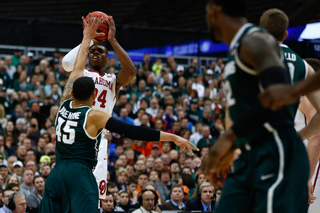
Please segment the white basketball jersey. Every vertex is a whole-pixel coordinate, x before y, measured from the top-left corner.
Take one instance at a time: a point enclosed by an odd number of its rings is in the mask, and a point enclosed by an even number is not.
[[[95,84],[95,88],[97,93],[97,96],[94,103],[92,107],[94,109],[99,109],[104,111],[112,115],[113,109],[116,102],[116,78],[115,74],[109,74],[105,73],[104,76],[100,75],[98,71],[88,70],[84,69],[84,76],[86,76],[92,78]]]
[[[314,196],[318,198],[313,202],[315,203],[310,204],[308,209],[308,213],[319,213],[320,211],[320,186],[319,161],[316,168],[316,169],[311,180],[314,188]],[[305,115],[299,110],[298,109],[295,118],[295,127],[296,131],[298,131],[305,127],[307,125],[307,121]],[[303,141],[305,146],[307,147],[308,143],[308,139],[307,139]]]
[[[84,76],[92,78],[95,84],[95,88],[97,95],[94,103],[92,108],[102,110],[112,115],[113,109],[116,102],[116,78],[115,74],[109,74],[105,73],[102,77],[98,71],[86,70],[85,68],[84,72]],[[105,200],[107,188],[106,189],[107,183],[108,162],[107,160],[108,156],[107,151],[108,153],[108,142],[105,138],[105,131],[103,131],[101,135],[101,139],[99,147],[98,156],[97,160],[98,160],[97,164],[93,172],[96,179],[99,191],[99,199],[104,201]]]
[[[296,113],[296,115],[294,121],[296,131],[298,131],[305,127],[307,124],[306,118],[304,114],[298,109]],[[307,139],[303,141],[304,144],[307,148],[308,140],[308,139]]]

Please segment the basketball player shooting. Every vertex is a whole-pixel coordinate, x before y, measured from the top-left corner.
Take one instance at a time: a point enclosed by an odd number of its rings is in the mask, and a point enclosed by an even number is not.
[[[91,108],[96,98],[96,93],[94,81],[88,77],[83,77],[83,70],[85,66],[88,51],[91,39],[102,34],[96,32],[100,23],[99,18],[89,19],[88,24],[83,17],[83,22],[85,26],[83,39],[76,60],[73,72],[71,73],[62,95],[59,109],[56,120],[56,133],[57,137],[56,152],[56,166],[51,172],[46,182],[44,194],[39,212],[44,213],[70,212],[73,213],[84,212],[93,213],[97,212],[99,194],[95,179],[92,172],[92,168],[96,165],[97,148],[100,142],[99,137],[103,128],[108,129],[119,134],[133,139],[151,141],[172,141],[183,149],[188,149],[192,154],[192,148],[198,150],[194,145],[185,139],[173,134],[162,132],[141,126],[137,127],[120,121],[114,118],[109,114],[101,110]]]
[[[112,16],[108,16],[102,12],[98,12],[103,15],[103,19],[109,27],[108,34],[99,38],[105,37],[112,46],[114,51],[115,51],[123,68],[116,74],[110,74],[106,73],[107,64],[109,60],[107,48],[99,41],[94,38],[90,41],[89,58],[90,70],[83,69],[83,75],[92,78],[95,83],[95,88],[97,95],[96,99],[92,107],[94,109],[100,109],[112,115],[113,109],[116,102],[116,98],[121,87],[129,83],[136,74],[137,71],[131,59],[115,38],[116,32],[115,23]],[[105,132],[103,132],[99,149],[98,158],[98,162],[95,168],[94,173],[99,189],[99,198],[103,201],[105,198],[107,180],[108,158],[107,152],[108,146],[108,142],[105,136]],[[79,45],[73,49],[63,58],[62,63],[64,69],[70,74],[74,67],[75,60],[81,46]],[[90,17],[92,18],[91,12]]]

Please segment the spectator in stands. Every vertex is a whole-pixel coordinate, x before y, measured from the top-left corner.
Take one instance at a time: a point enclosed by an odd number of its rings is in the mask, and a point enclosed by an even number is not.
[[[141,122],[140,126],[149,127],[150,127],[149,119],[149,115],[145,114],[144,113],[141,117]],[[144,101],[143,99],[142,101]]]
[[[163,120],[167,121],[168,124],[167,127],[168,130],[171,130],[173,125],[174,121],[177,121],[177,118],[173,113],[174,108],[173,105],[167,105],[165,109],[165,113],[162,118]]]
[[[213,75],[214,77],[218,77],[221,73],[222,72],[220,67],[218,66],[216,61],[212,61],[210,65],[210,69],[213,71]]]
[[[181,169],[179,163],[176,161],[171,161],[170,169],[171,171],[172,176],[171,181],[175,183],[178,183],[180,176]]]
[[[134,178],[132,177],[128,179],[127,186],[127,191],[129,194],[130,201],[130,205],[132,205],[136,204],[138,199],[137,184],[137,180]]]
[[[146,163],[146,169],[148,173],[149,171],[149,173],[153,170],[154,164],[154,158],[150,156],[150,157],[147,158]]]
[[[20,182],[22,181],[23,164],[21,161],[20,161],[15,161],[13,164],[13,175],[17,176],[18,177]]]
[[[171,160],[169,157],[169,155],[164,153],[164,154],[161,155],[161,159],[163,164],[165,168],[168,168]]]
[[[179,210],[184,211],[186,206],[185,205],[183,202],[184,195],[184,191],[183,187],[179,184],[174,184],[171,190],[170,199],[168,202],[163,203],[160,207],[161,210]]]
[[[115,162],[119,157],[121,155],[124,153],[124,149],[123,149],[122,145],[117,145],[115,151],[115,153],[111,154],[109,158],[109,163],[112,164],[112,163],[114,164]]]
[[[155,170],[151,170],[149,178],[149,182],[155,184],[159,181],[159,179],[158,172]]]
[[[8,207],[8,203],[9,197],[15,192],[13,191],[8,189],[4,189],[6,190],[3,190],[2,195],[2,200],[1,198],[3,205],[4,206],[0,208],[0,213],[6,213],[11,212],[9,208]]]
[[[192,168],[191,172],[194,173],[196,172],[198,168],[200,168],[202,160],[201,158],[197,157],[195,157],[192,161],[191,165],[190,166],[191,170]],[[208,146],[204,146],[206,147],[203,147],[202,152],[205,148],[206,149],[208,153],[209,150],[209,147]]]
[[[126,182],[128,178],[128,174],[126,169],[124,168],[119,168],[116,172],[116,178],[117,178],[115,182],[115,183],[117,186],[119,191],[122,190],[126,190]]]
[[[212,212],[214,209],[215,203],[214,194],[215,190],[213,186],[208,182],[204,182],[200,185],[199,190],[199,194],[197,199],[193,201],[190,202],[186,207],[186,211],[195,211],[193,210],[207,211]]]
[[[113,201],[115,201],[115,197],[112,193],[108,192],[107,191],[105,200],[101,202],[102,205],[99,212],[102,213],[106,213],[121,212],[125,212],[121,207],[117,206],[115,202]]]
[[[135,210],[133,213],[155,213],[157,212],[152,209],[155,209],[157,205],[156,201],[157,195],[155,191],[150,189],[147,189],[143,191],[140,196],[141,196],[140,202],[141,200],[141,205],[139,209]]]
[[[33,171],[29,169],[25,169],[22,173],[22,178],[21,191],[27,198],[35,189],[33,183],[34,173]]]
[[[200,150],[205,146],[209,144],[213,144],[215,141],[216,140],[212,138],[210,134],[210,127],[208,126],[203,126],[202,131],[202,133],[201,131],[203,138],[198,141],[197,146]]]
[[[113,112],[117,114],[118,115],[120,114],[120,110],[125,107],[125,105],[128,101],[128,99],[126,95],[121,95],[119,98],[119,104],[114,107]]]
[[[201,115],[201,113],[198,107],[199,106],[198,103],[198,99],[194,99],[190,100],[190,109],[186,111],[187,115],[187,116],[191,122],[195,123],[194,124],[200,119]]]
[[[45,180],[47,179],[51,171],[50,164],[46,164],[48,165],[42,165],[44,166],[40,167],[40,173],[41,175],[44,179]]]
[[[43,195],[45,184],[44,178],[40,176],[35,176],[33,180],[33,184],[35,189],[34,191],[30,193],[30,195],[26,197],[26,201],[28,202],[29,209],[30,208],[34,211],[38,210],[40,206]]]
[[[168,168],[164,167],[164,169],[163,167],[159,173],[159,175],[160,181],[156,183],[156,188],[159,193],[161,200],[162,204],[163,203],[167,200],[166,199],[170,192],[171,188],[173,184],[171,180],[172,176],[171,172]]]
[[[126,108],[122,108],[120,111],[120,113],[119,120],[120,120],[129,124],[134,125],[134,121],[133,123],[134,120],[132,118],[128,117],[128,112]]]
[[[142,67],[144,71],[150,71],[152,70],[151,65],[151,63],[150,54],[146,53],[145,55],[144,53]]]
[[[119,191],[117,185],[114,183],[109,181],[107,184],[107,192],[111,193],[116,201],[116,205],[119,201],[118,193]]]
[[[12,176],[13,172],[13,164],[16,160],[17,162],[17,157],[13,155],[11,156],[7,159],[7,166],[9,174],[11,174]],[[2,136],[1,140],[2,138],[2,143],[4,143],[3,138]],[[4,151],[0,152],[0,153],[4,153],[2,152]]]
[[[156,158],[154,161],[154,169],[159,172],[160,172],[163,167],[163,163],[161,159],[162,158]],[[157,152],[158,150],[159,152],[159,148],[157,148]],[[152,151],[155,147],[156,148],[155,146],[153,149],[152,147]]]
[[[149,176],[148,173],[138,173],[137,178],[137,192],[140,193],[143,187],[146,183],[148,183]]]
[[[3,181],[2,179],[3,183],[2,187],[4,190],[6,186],[6,182],[8,177],[8,170],[7,166],[3,163],[0,163],[0,176],[1,174]]]
[[[31,77],[30,83],[27,83],[27,88],[26,88],[28,93],[29,99],[32,101],[43,101],[45,97],[41,84],[41,82],[39,80],[39,74],[33,74]]]
[[[144,161],[142,160],[137,160],[135,167],[136,171],[142,173],[144,173],[146,170],[146,166]]]
[[[203,98],[204,97],[204,93],[205,89],[203,85],[199,82],[201,82],[199,79],[198,74],[193,74],[191,79],[192,81],[192,90],[196,90],[198,93],[199,98]]]
[[[157,114],[159,109],[159,105],[157,99],[153,98],[150,102],[150,108],[149,106],[146,110],[146,114],[147,113],[153,118],[157,117]]]
[[[214,121],[215,120],[211,119],[211,115],[212,113],[211,108],[207,107],[206,106],[203,110],[202,116],[200,120],[201,121],[203,125],[209,126],[209,128],[212,128],[214,125]]]
[[[177,151],[175,150],[171,150],[169,154],[169,159],[170,157],[171,161],[176,160],[174,161],[178,161],[179,156]]]
[[[132,208],[132,205],[130,205],[129,193],[127,191],[123,190],[122,190],[118,192],[119,196],[119,208],[120,206],[123,210],[124,209],[125,212],[128,212],[129,208]]]

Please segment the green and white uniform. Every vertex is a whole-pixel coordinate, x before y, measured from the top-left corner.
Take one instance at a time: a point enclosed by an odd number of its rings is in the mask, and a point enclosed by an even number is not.
[[[72,107],[72,100],[67,100],[60,106],[55,123],[56,127],[56,164],[46,181],[45,191],[40,210],[39,212],[56,212],[54,213],[61,212],[65,213],[70,212],[97,212],[98,204],[98,189],[96,181],[93,175],[92,171],[97,162],[97,156],[100,138],[97,138],[100,136],[93,137],[88,134],[85,128],[88,114],[92,108],[86,106],[75,108]]]
[[[293,122],[297,107],[296,104],[282,108],[269,122],[255,128],[250,133],[234,142],[243,151],[239,158],[234,163],[234,171],[228,175],[225,181],[225,186],[218,206],[217,213],[236,213],[261,212],[272,213],[276,212],[299,213],[307,211],[308,197],[307,184],[309,167],[306,151],[300,138],[295,131]],[[224,74],[225,80],[225,84],[224,88],[230,115],[233,122],[237,121],[241,116],[251,109],[253,105],[259,101],[258,96],[262,89],[258,79],[257,73],[241,62],[238,56],[239,47],[243,38],[251,33],[264,30],[251,24],[246,24],[239,29],[231,43],[228,54],[228,61],[226,64]],[[281,56],[285,64],[287,63],[281,50]]]

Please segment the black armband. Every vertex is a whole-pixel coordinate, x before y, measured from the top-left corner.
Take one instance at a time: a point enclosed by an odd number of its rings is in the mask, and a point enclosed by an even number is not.
[[[145,127],[139,126],[134,126],[121,121],[112,117],[107,121],[107,122],[105,126],[106,129],[112,132],[114,132],[131,139],[149,141],[159,141],[160,139],[160,131]]]
[[[278,112],[276,111],[272,111],[263,107],[259,101],[255,105],[238,119],[231,128],[238,137],[241,137],[245,135],[253,129],[262,126],[266,122],[272,119]],[[272,67],[262,71],[259,75],[259,80],[263,88],[266,88],[272,84],[290,84],[290,75],[288,71],[281,67]]]
[[[290,84],[290,76],[289,71],[281,67],[271,67],[261,72],[258,77],[259,77],[259,80],[263,88],[266,88],[272,84]]]

